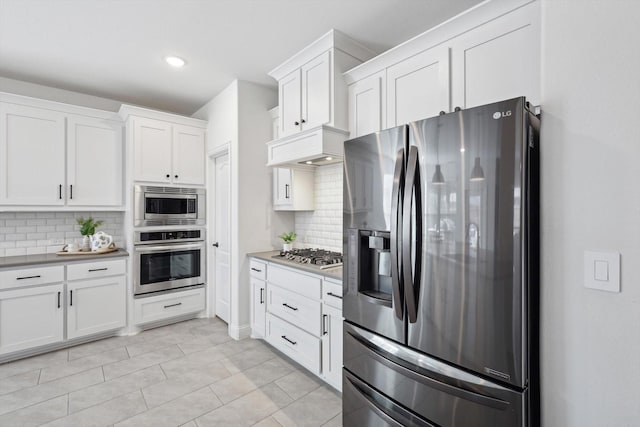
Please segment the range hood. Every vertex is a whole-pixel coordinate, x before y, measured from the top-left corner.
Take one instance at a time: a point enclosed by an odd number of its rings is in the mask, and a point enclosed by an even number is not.
[[[349,138],[349,132],[344,130],[325,125],[320,126],[299,132],[267,143],[268,161],[267,166],[273,166],[297,164],[302,164],[319,166],[339,162],[341,162],[343,157],[343,142]]]

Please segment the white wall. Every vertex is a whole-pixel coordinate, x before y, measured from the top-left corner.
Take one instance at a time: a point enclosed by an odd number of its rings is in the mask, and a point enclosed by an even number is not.
[[[295,231],[298,236],[294,247],[312,247],[341,252],[343,251],[342,227],[343,201],[343,163],[335,164],[317,167],[315,171],[315,211],[295,212]]]
[[[640,32],[640,1],[545,0],[543,4],[542,95],[542,219],[542,256],[541,275],[542,319],[541,324],[542,416],[545,427],[612,427],[640,425],[640,176],[640,56],[639,52]],[[620,252],[622,292],[618,294],[586,289],[583,285],[583,254],[585,250]]]

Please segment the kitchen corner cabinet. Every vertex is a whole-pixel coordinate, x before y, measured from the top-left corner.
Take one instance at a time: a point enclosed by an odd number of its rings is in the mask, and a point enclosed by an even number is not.
[[[122,139],[123,127],[120,121],[54,110],[62,105],[39,100],[31,100],[36,106],[26,105],[30,100],[20,98],[25,105],[12,102],[0,102],[0,152],[5,154],[0,159],[0,204],[17,209],[36,207],[54,207],[60,209],[84,207],[117,208],[123,206],[123,144]],[[101,114],[108,117],[111,113],[88,110],[86,114]]]
[[[134,117],[133,122],[134,170],[134,179],[138,181],[172,184],[205,185],[205,130],[201,128],[182,125],[165,121],[142,117]]]
[[[251,258],[250,263],[250,278],[252,298],[251,303],[251,336],[254,338],[265,338],[266,312],[266,264]]]
[[[273,202],[274,210],[279,211],[307,211],[315,209],[315,194],[314,190],[315,180],[315,174],[313,169],[299,168],[276,168],[273,168]]]
[[[322,376],[324,380],[340,391],[342,390],[343,345],[343,331],[342,298],[343,294],[341,281],[324,279],[323,283],[322,308],[322,329],[323,333],[322,338]]]

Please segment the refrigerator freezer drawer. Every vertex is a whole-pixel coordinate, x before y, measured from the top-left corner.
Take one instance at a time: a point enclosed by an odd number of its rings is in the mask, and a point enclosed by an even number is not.
[[[527,390],[517,391],[506,388],[443,363],[394,342],[368,332],[345,322],[344,329],[344,366],[347,371],[359,378],[370,387],[420,416],[441,427],[506,427],[527,426],[526,418],[527,410]]]

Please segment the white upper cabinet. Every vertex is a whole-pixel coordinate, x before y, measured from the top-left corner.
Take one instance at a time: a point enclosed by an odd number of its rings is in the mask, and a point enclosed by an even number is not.
[[[385,127],[383,120],[386,118],[383,112],[383,82],[385,82],[385,71],[382,71],[355,83],[349,86],[349,123],[350,137],[353,138],[375,132],[379,131]]]
[[[301,95],[302,103],[301,129],[304,130],[331,122],[331,102],[332,98],[331,89],[331,56],[329,50],[301,67],[302,82],[302,91]]]
[[[315,210],[315,195],[314,186],[315,174],[313,169],[307,168],[273,168],[273,200],[274,210],[300,211],[311,210]]]
[[[540,83],[540,55],[539,4],[533,3],[476,28],[453,40],[452,45],[452,88],[453,106],[468,108],[515,97],[524,96],[534,105],[539,105]]]
[[[67,156],[67,204],[75,206],[117,206],[122,205],[123,179],[123,126],[121,122],[80,116],[69,116],[67,124],[68,133]]]
[[[134,146],[135,170],[135,180],[140,181],[163,182],[171,183],[171,177],[172,167],[171,162],[172,156],[171,145],[172,133],[171,124],[162,121],[144,118],[136,118],[133,123],[134,132],[133,136]]]
[[[298,69],[289,74],[279,82],[279,92],[280,120],[280,136],[285,136],[300,131],[301,109],[301,71]]]
[[[0,108],[0,154],[0,203],[6,205],[34,205],[63,206],[65,201],[65,114],[60,112],[10,103],[1,103]]]
[[[447,47],[441,47],[426,51],[411,57],[387,69],[387,127],[393,127],[413,121],[435,116],[441,111],[449,112],[449,53]]]
[[[206,122],[196,119],[125,105],[120,108],[120,114],[127,122],[127,134],[133,147],[133,177],[135,181],[163,184],[184,185],[205,185]]]
[[[5,209],[13,210],[53,208],[62,209],[87,209],[99,207],[106,209],[123,209],[123,126],[117,114],[7,94],[0,94],[0,148],[0,152],[7,154],[0,157],[0,204]]]

